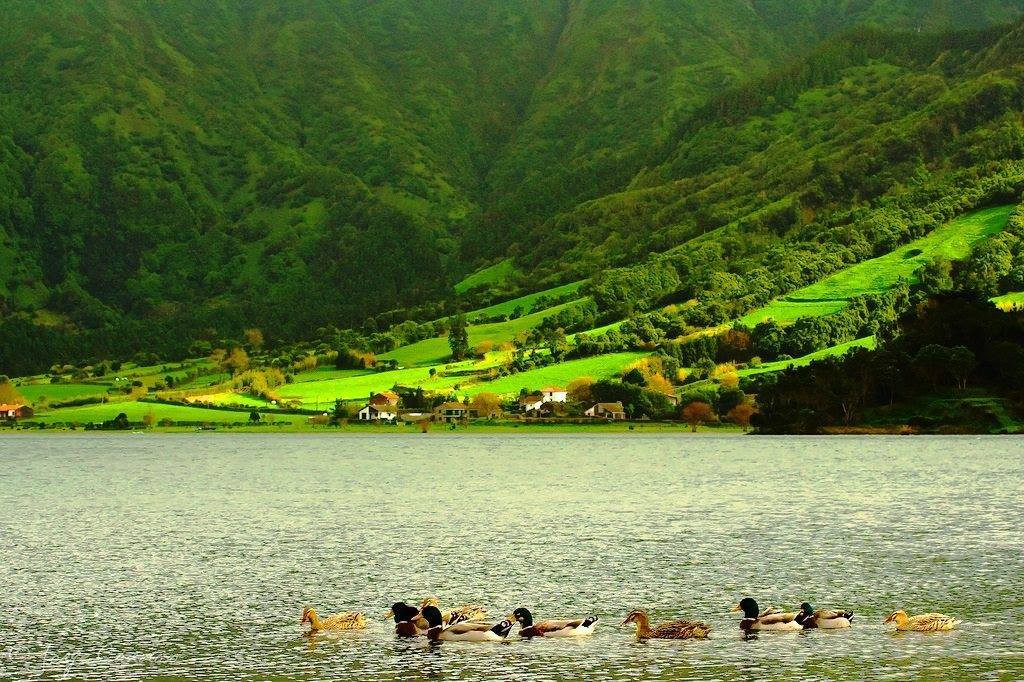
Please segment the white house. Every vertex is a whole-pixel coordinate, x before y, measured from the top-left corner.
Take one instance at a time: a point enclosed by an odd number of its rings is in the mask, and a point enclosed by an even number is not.
[[[465,403],[451,402],[447,402],[438,406],[435,411],[435,415],[438,420],[445,423],[455,423],[471,417],[471,409]]]
[[[386,405],[378,405],[368,404],[361,409],[358,413],[358,419],[365,421],[394,421],[397,417],[397,407]]]
[[[535,394],[521,397],[518,402],[522,412],[528,414],[528,413],[538,411],[546,401],[544,399],[541,395]]]
[[[549,386],[541,389],[541,395],[543,402],[554,402],[563,403],[567,401],[567,390],[561,387]]]
[[[584,412],[585,416],[597,418],[603,418],[617,420],[625,420],[625,415],[624,408],[621,402],[615,402],[613,403],[597,403]]]

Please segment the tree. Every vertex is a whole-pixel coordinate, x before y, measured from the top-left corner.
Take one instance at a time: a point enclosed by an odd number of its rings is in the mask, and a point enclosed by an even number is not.
[[[240,346],[234,346],[222,361],[222,368],[233,375],[243,372],[248,369],[250,363],[248,353]]]
[[[711,405],[703,401],[693,401],[684,407],[683,412],[683,419],[690,425],[693,432],[696,432],[701,424],[714,421],[718,418]]]
[[[0,403],[13,404],[23,404],[26,402],[23,396],[17,390],[6,375],[0,375]]]
[[[958,390],[962,391],[966,389],[967,381],[978,365],[975,354],[964,346],[957,346],[949,350],[947,362],[948,371],[954,379]]]
[[[253,423],[257,423],[261,421],[262,418],[258,410],[254,409],[250,412],[249,421]]]
[[[476,411],[480,417],[487,418],[501,414],[501,399],[497,394],[489,392],[482,392],[473,397],[469,404],[470,408]]]
[[[143,423],[147,428],[151,428],[155,424],[156,420],[154,411],[151,409],[144,415],[142,419]]]
[[[449,318],[449,344],[451,351],[451,358],[455,361],[460,361],[466,358],[469,352],[469,340],[466,317],[463,313]]]
[[[264,336],[261,330],[257,328],[252,328],[244,330],[244,335],[247,343],[253,350],[258,351],[261,349],[264,343]]]
[[[666,377],[659,373],[656,373],[646,378],[646,386],[653,391],[667,395],[674,395],[674,386]]]
[[[634,367],[625,373],[622,378],[622,383],[632,384],[638,386],[643,386],[646,382],[646,380],[639,368]]]
[[[493,349],[493,342],[489,340],[485,340],[475,346],[473,350],[474,357],[483,358]]]
[[[592,393],[591,388],[594,383],[594,378],[587,376],[575,378],[567,384],[567,394],[569,399],[575,402],[582,403],[588,403],[592,401]]]
[[[728,412],[727,416],[730,421],[740,426],[745,431],[749,429],[752,417],[757,411],[756,407],[751,403],[746,402],[737,405]]]

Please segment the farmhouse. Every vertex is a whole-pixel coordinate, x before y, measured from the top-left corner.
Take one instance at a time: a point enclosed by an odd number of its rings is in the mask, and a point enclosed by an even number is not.
[[[565,388],[554,386],[549,386],[541,389],[541,396],[544,402],[554,402],[563,403],[567,401],[567,392]]]
[[[545,401],[542,396],[538,394],[525,396],[520,398],[518,402],[520,409],[524,414],[528,414],[539,411]]]
[[[392,391],[385,391],[371,394],[368,403],[369,405],[380,406],[397,406],[400,401],[400,396],[396,393]]]
[[[617,420],[624,420],[626,417],[623,406],[621,402],[615,402],[613,403],[597,403],[584,412],[585,416],[597,418],[603,418]]]
[[[30,407],[26,405],[18,403],[19,404],[0,404],[0,418],[10,420],[29,418],[34,415],[34,410]]]
[[[471,410],[465,403],[453,402],[447,402],[438,406],[435,411],[435,416],[436,420],[446,423],[454,423],[469,418]]]
[[[358,413],[358,419],[364,421],[394,421],[398,416],[396,407],[388,405],[379,405],[368,404],[361,409]]]

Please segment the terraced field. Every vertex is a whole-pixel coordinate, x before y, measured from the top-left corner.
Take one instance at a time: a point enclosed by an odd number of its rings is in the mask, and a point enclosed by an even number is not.
[[[111,385],[87,383],[59,384],[39,383],[17,386],[16,390],[30,403],[35,403],[43,397],[49,402],[58,402],[105,395]]]
[[[858,295],[884,293],[903,279],[912,283],[916,281],[914,272],[937,256],[953,260],[965,258],[974,246],[1004,229],[1014,206],[1002,206],[982,210],[964,216],[934,230],[927,235],[883,256],[854,265],[816,283],[798,290],[741,318],[742,325],[753,326],[770,318],[781,324],[791,323],[800,317],[829,315],[841,311],[850,299]]]
[[[619,375],[628,365],[650,354],[646,352],[621,352],[569,361],[500,378],[493,381],[474,384],[468,387],[465,392],[470,396],[482,392],[492,392],[501,395],[518,394],[522,388],[536,390],[549,385],[564,386],[574,379],[588,376],[594,379],[611,378]]]
[[[780,371],[792,366],[799,367],[808,365],[815,361],[834,356],[840,356],[844,355],[853,348],[866,348],[873,349],[876,345],[876,340],[874,336],[869,336],[841,344],[812,353],[802,357],[789,360],[783,360],[765,363],[756,368],[749,368],[738,371],[739,376],[751,376],[771,372]]]
[[[487,285],[500,285],[518,273],[510,259],[505,259],[491,266],[472,273],[454,286],[455,293],[462,294],[476,287]]]
[[[176,421],[222,423],[248,422],[248,414],[244,412],[138,402],[118,402],[60,409],[36,415],[34,421],[49,423],[70,423],[85,424],[90,422],[97,423],[113,419],[120,413],[125,413],[130,421],[137,422],[142,421],[145,416],[152,413],[157,421],[164,419]],[[293,423],[305,422],[306,417],[302,415],[275,414],[271,420]]]
[[[484,341],[490,341],[496,346],[513,340],[518,333],[535,328],[548,316],[555,314],[579,301],[572,301],[508,321],[474,325],[468,327],[470,346],[475,346]],[[380,359],[392,359],[407,367],[437,365],[444,362],[451,354],[447,336],[423,340],[380,355]]]

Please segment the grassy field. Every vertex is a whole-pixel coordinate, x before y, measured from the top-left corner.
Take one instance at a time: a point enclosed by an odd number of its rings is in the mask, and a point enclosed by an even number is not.
[[[468,329],[471,347],[488,340],[496,345],[513,340],[518,333],[531,329],[539,325],[544,318],[557,313],[564,308],[575,303],[575,301],[548,308],[542,311],[504,322],[470,325]],[[406,367],[436,365],[445,361],[451,354],[447,336],[426,339],[380,355],[380,359],[394,359]]]
[[[914,283],[914,272],[935,257],[944,257],[952,260],[965,258],[976,244],[1003,230],[1014,206],[1003,206],[978,211],[964,216],[934,230],[927,235],[883,256],[854,265],[816,283],[793,292],[785,297],[741,318],[741,323],[752,326],[767,319],[773,319],[780,323],[788,323],[802,317],[832,314],[842,309],[850,299],[858,295],[882,293],[890,289],[901,279]]]
[[[61,384],[40,383],[17,386],[16,390],[30,403],[34,403],[44,397],[49,402],[58,402],[107,394],[108,385],[83,383]]]
[[[48,423],[98,423],[115,418],[120,413],[125,413],[130,421],[141,421],[144,416],[152,412],[157,421],[164,419],[179,421],[222,423],[247,422],[248,414],[243,412],[137,402],[120,402],[59,409],[38,415],[32,420]],[[291,423],[305,422],[306,417],[302,415],[285,415],[281,414],[272,416],[272,421],[287,421]]]
[[[472,395],[483,392],[491,392],[503,395],[508,394],[518,394],[521,388],[536,390],[549,385],[564,386],[573,379],[586,376],[598,379],[616,376],[627,366],[638,359],[650,354],[646,352],[621,352],[570,361],[515,374],[488,382],[483,382],[467,387],[465,394]]]
[[[467,313],[467,319],[471,322],[479,318],[492,318],[498,316],[511,315],[517,308],[521,308],[524,313],[529,313],[540,298],[545,297],[552,299],[560,299],[574,294],[580,289],[584,282],[583,280],[576,282],[545,290],[479,309]],[[539,311],[539,315],[548,311]]]
[[[518,272],[509,258],[473,273],[454,286],[456,293],[461,294],[466,292],[475,287],[486,285],[499,285],[504,283]]]
[[[783,370],[791,366],[799,367],[809,365],[811,362],[832,356],[840,356],[852,349],[860,347],[870,349],[876,347],[876,340],[874,336],[869,336],[824,349],[798,358],[765,363],[758,367],[744,369],[737,372],[741,376],[749,376]]]
[[[1024,292],[1013,292],[992,298],[991,301],[998,307],[1004,310],[1010,310],[1024,308]]]

